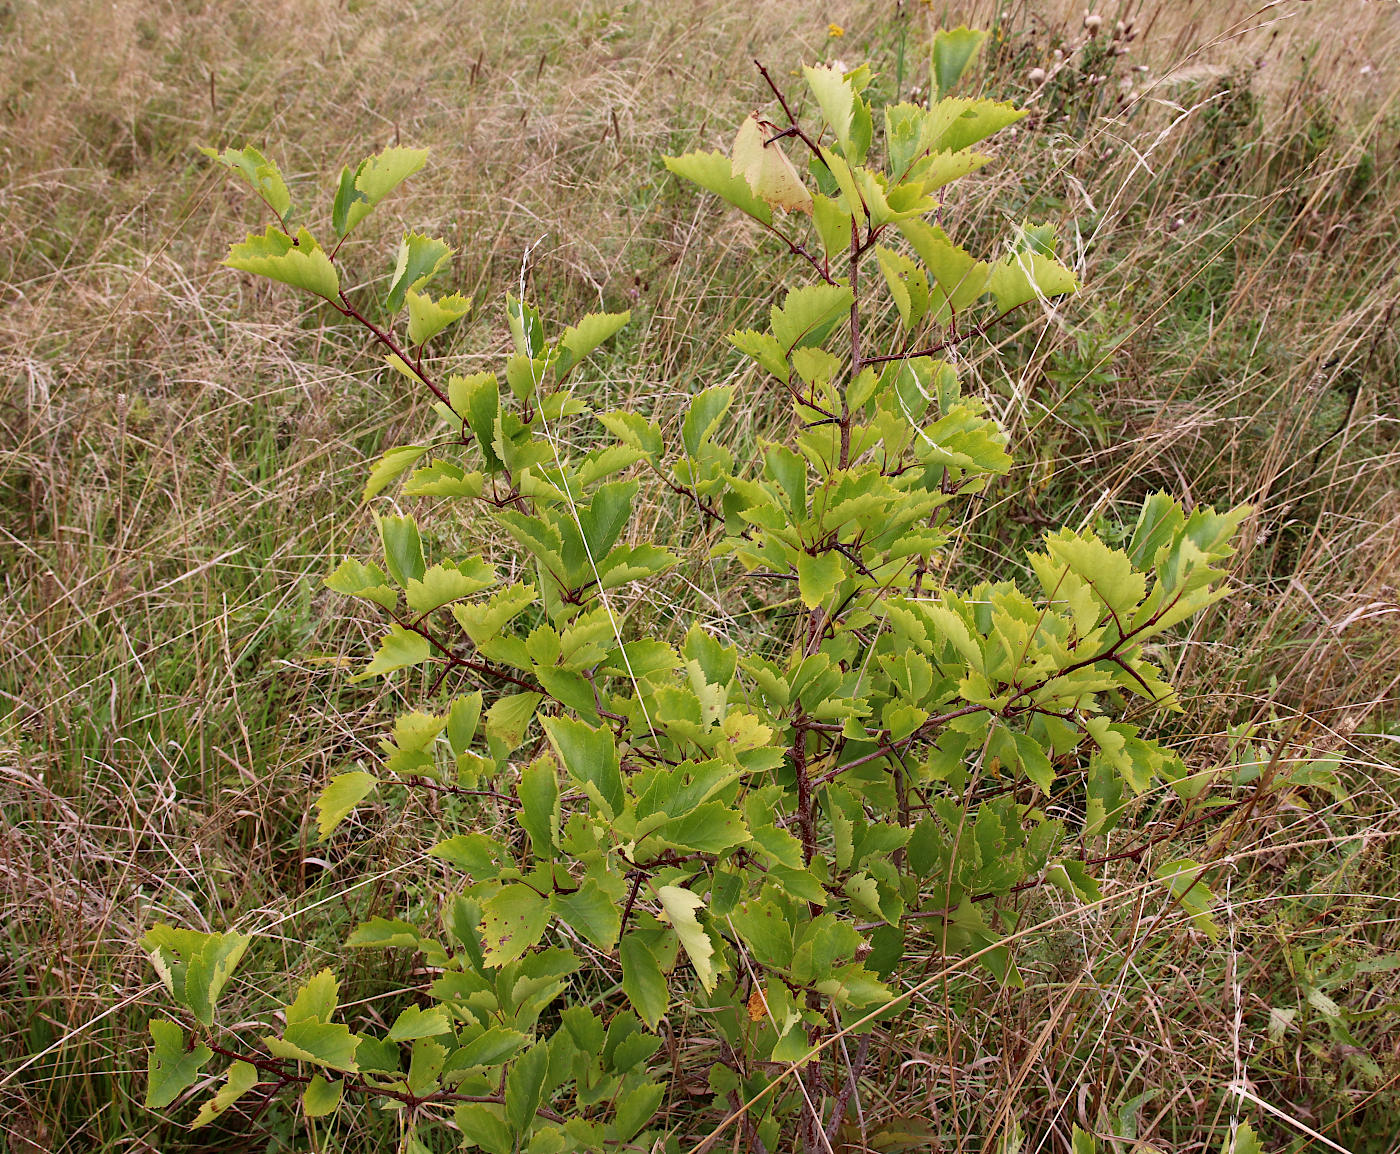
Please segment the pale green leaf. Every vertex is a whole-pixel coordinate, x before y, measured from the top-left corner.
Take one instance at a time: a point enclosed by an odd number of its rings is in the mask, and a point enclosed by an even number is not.
[[[352,683],[378,675],[417,665],[427,661],[431,655],[430,645],[425,637],[395,624],[381,643],[375,656],[362,672],[351,678]]]
[[[282,282],[331,300],[338,296],[338,279],[334,266],[309,232],[303,228],[299,230],[295,239],[276,227],[269,226],[264,235],[249,234],[244,243],[231,246],[229,256],[224,262],[227,266]]]
[[[409,313],[408,335],[411,345],[420,346],[444,329],[466,315],[472,307],[470,300],[456,292],[434,299],[429,294],[421,293],[411,286],[404,294]]]
[[[1056,260],[1034,250],[1010,254],[992,267],[987,286],[996,299],[998,311],[1004,313],[1035,299],[1045,300],[1057,296],[1075,292],[1078,286],[1073,272]]]
[[[484,727],[486,735],[502,742],[509,750],[513,750],[521,744],[539,703],[544,698],[540,693],[525,692],[500,698],[487,712]]]
[[[343,171],[333,210],[333,222],[338,236],[343,236],[356,226],[376,205],[405,179],[422,168],[427,158],[427,150],[392,147],[363,161],[352,175],[348,169]]]
[[[241,150],[227,149],[220,153],[211,148],[201,147],[200,151],[223,165],[241,173],[251,187],[268,205],[279,218],[285,220],[291,206],[290,194],[277,165],[249,144]]]
[[[523,884],[506,885],[483,905],[483,917],[480,927],[486,964],[495,967],[503,966],[519,957],[539,941],[548,926],[550,915],[549,903],[545,897]]]
[[[954,29],[936,31],[933,41],[931,59],[932,75],[939,99],[945,97],[958,82],[981,48],[988,34],[986,31],[972,30],[964,25]]]
[[[561,378],[592,352],[628,323],[630,319],[630,310],[619,313],[588,314],[576,324],[566,329],[559,340],[556,368],[557,374]]]
[[[796,560],[799,593],[804,605],[810,609],[825,604],[846,576],[846,569],[843,557],[834,551],[814,555],[799,553]]]
[[[452,250],[443,240],[411,232],[405,234],[398,251],[395,268],[391,278],[386,304],[390,312],[396,312],[403,306],[408,289],[416,289],[439,272],[451,258]]]
[[[750,216],[766,224],[771,223],[772,213],[770,206],[754,194],[747,181],[741,176],[735,174],[730,157],[716,151],[708,153],[691,153],[676,157],[665,157],[664,162],[670,171],[721,197]]]
[[[320,971],[304,984],[292,1002],[285,1010],[285,1021],[290,1024],[308,1021],[329,1022],[337,1006],[338,1000],[338,981],[329,967]]]
[[[340,1104],[343,1090],[343,1080],[328,1081],[317,1072],[307,1085],[302,1098],[303,1111],[308,1118],[322,1117],[333,1113]]]
[[[369,600],[391,611],[398,603],[398,592],[385,584],[386,578],[382,570],[372,564],[366,564],[354,559],[347,558],[325,580],[326,586],[336,592]]]
[[[374,775],[362,770],[334,776],[316,800],[318,835],[324,840],[379,783]]]
[[[460,562],[444,562],[426,569],[421,579],[408,581],[405,588],[407,605],[414,613],[427,613],[449,603],[482,591],[496,584],[499,578],[494,568],[479,557],[473,557]]]
[[[359,1040],[343,1023],[307,1022],[287,1025],[282,1038],[270,1036],[263,1039],[269,1050],[276,1057],[308,1062],[351,1073],[357,1072],[354,1056]]]
[[[248,1062],[236,1061],[228,1068],[225,1085],[218,1090],[213,1098],[203,1103],[197,1116],[191,1124],[192,1129],[204,1126],[224,1112],[240,1098],[259,1083],[258,1069]]]
[[[385,1037],[391,1041],[401,1041],[438,1036],[451,1032],[451,1022],[447,1010],[441,1005],[425,1009],[415,1006],[409,1006],[401,1012]]]
[[[411,466],[429,450],[427,446],[404,446],[391,449],[384,453],[371,471],[362,496],[363,501],[369,501]]]

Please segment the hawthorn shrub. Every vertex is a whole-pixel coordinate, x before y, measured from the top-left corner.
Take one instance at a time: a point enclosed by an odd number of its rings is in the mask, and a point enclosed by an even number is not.
[[[272,1031],[220,1022],[217,1001],[254,935],[154,926],[143,941],[178,1011],[152,1020],[148,1106],[172,1106],[218,1056],[222,1079],[192,1124],[293,1095],[308,1118],[396,1111],[403,1154],[459,1143],[491,1152],[703,1148],[720,1139],[754,1150],[824,1151],[847,1139],[872,1036],[918,992],[971,963],[1016,986],[1015,920],[997,899],[1038,885],[1057,887],[1073,916],[1100,901],[1093,848],[1149,789],[1195,797],[1204,780],[1127,716],[1175,707],[1151,644],[1225,594],[1223,566],[1245,509],[1185,511],[1165,494],[1150,495],[1120,548],[1068,527],[1048,534],[1017,579],[955,587],[948,563],[986,485],[1011,467],[1008,438],[947,357],[1009,314],[1075,291],[1050,226],[1024,226],[989,260],[966,252],[939,225],[945,190],[989,161],[977,145],[1024,115],[1010,104],[950,95],[984,39],[965,27],[934,38],[929,104],[869,105],[870,68],[805,67],[803,114],[763,69],[775,110],[745,119],[730,151],[667,157],[669,171],[720,197],[787,247],[804,282],[781,290],[765,326],[729,337],[791,412],[781,436],[737,446],[725,415],[756,400],[723,383],[698,392],[678,424],[636,410],[591,411],[581,366],[629,317],[595,313],[554,334],[522,293],[504,302],[513,349],[500,371],[435,377],[423,351],[471,307],[466,297],[428,289],[452,256],[443,240],[408,232],[384,290],[346,287],[337,255],[352,230],[427,159],[424,151],[393,147],[340,174],[326,243],[291,222],[291,195],[276,165],[252,147],[209,154],[248,181],[276,219],[230,251],[229,266],[289,284],[365,327],[400,374],[434,396],[441,437],[386,451],[368,474],[366,502],[395,487],[420,515],[378,514],[379,556],[344,560],[326,584],[383,612],[384,636],[358,678],[418,676],[422,706],[395,719],[379,764],[336,775],[314,803],[322,839],[377,790],[453,794],[455,831],[426,850],[455,877],[435,918],[365,922],[347,946],[410,951],[433,979],[377,1024],[338,1008],[339,978],[327,968],[292,990]],[[708,546],[726,603],[678,636],[654,636],[628,612],[638,591],[664,583],[679,559],[632,516],[642,503]],[[1178,859],[1146,885],[1213,934],[1203,866]],[[431,548],[433,522],[460,505],[479,529],[479,552],[442,557]],[[904,963],[912,933],[947,959],[937,974]],[[668,1074],[684,1064],[708,1084],[668,1093]],[[704,622],[744,621],[728,635]]]

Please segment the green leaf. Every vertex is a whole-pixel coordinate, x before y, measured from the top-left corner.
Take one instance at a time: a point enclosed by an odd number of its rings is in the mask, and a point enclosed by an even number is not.
[[[519,1154],[513,1134],[502,1118],[501,1106],[473,1103],[457,1105],[452,1114],[466,1146],[479,1147],[491,1154]]]
[[[150,952],[152,961],[171,995],[191,1010],[202,1024],[212,1025],[214,1009],[223,987],[237,965],[251,940],[251,936],[237,933],[203,933],[156,924],[142,939],[142,945]]]
[[[214,1054],[203,1043],[187,1049],[183,1029],[174,1022],[163,1019],[153,1019],[147,1025],[155,1045],[148,1060],[148,1084],[145,1104],[147,1108],[158,1109],[169,1105],[197,1079],[200,1070]]]
[[[529,1040],[529,1035],[504,1027],[493,1026],[453,1053],[450,1060],[450,1069],[465,1069],[477,1066],[500,1066],[526,1045]]]
[[[392,313],[402,308],[408,290],[417,288],[437,274],[450,259],[453,250],[442,240],[411,232],[405,234],[399,248],[386,302],[388,310]]]
[[[699,454],[701,445],[707,441],[732,402],[734,390],[729,386],[713,386],[701,391],[693,399],[682,427],[682,438],[687,453],[693,457]]]
[[[805,606],[810,609],[826,603],[846,575],[844,558],[833,550],[814,556],[804,552],[797,555],[796,564],[798,576],[799,593]]]
[[[560,338],[558,348],[559,356],[556,365],[557,374],[561,378],[630,321],[630,310],[618,313],[588,314],[575,325],[566,329]]]
[[[430,856],[447,862],[470,873],[477,879],[495,877],[500,871],[500,863],[504,858],[505,851],[499,842],[485,834],[459,834],[435,844],[429,851]]]
[[[851,241],[852,213],[837,201],[822,195],[815,195],[813,205],[813,221],[828,259],[833,260],[849,248]]]
[[[625,445],[639,450],[652,459],[660,455],[664,448],[664,443],[659,425],[635,413],[622,410],[595,414],[595,418]]]
[[[439,1080],[447,1054],[447,1048],[427,1037],[418,1037],[413,1042],[407,1082],[409,1092],[421,1098],[427,1096],[441,1088]]]
[[[451,1032],[452,1027],[447,1010],[439,1005],[425,1009],[415,1006],[409,1006],[401,1012],[385,1037],[391,1041],[405,1041],[420,1038],[434,1037]]]
[[[988,34],[984,31],[975,31],[961,25],[958,29],[936,31],[933,41],[931,62],[932,74],[939,99],[944,98],[959,81],[972,61],[980,50]]]
[[[331,300],[338,297],[338,279],[334,266],[309,232],[303,228],[299,230],[295,239],[274,226],[269,226],[263,236],[249,234],[244,243],[232,246],[225,263],[228,267],[267,277]]]
[[[386,196],[408,177],[422,168],[427,158],[427,150],[392,147],[361,162],[352,175],[348,168],[343,170],[333,208],[333,224],[337,235],[343,237],[361,221]]]
[[[291,205],[289,192],[277,166],[249,144],[241,150],[227,149],[220,153],[211,148],[201,147],[199,151],[227,167],[242,174],[248,183],[281,220],[285,221]]]
[[[338,980],[328,967],[319,972],[304,984],[292,1002],[285,1010],[285,1020],[289,1025],[307,1021],[328,1022],[333,1015],[338,1003]]]
[[[1241,1122],[1234,1129],[1233,1134],[1228,1134],[1222,1143],[1221,1154],[1263,1154],[1263,1148],[1251,1126],[1246,1122]],[[1080,1154],[1077,1149],[1074,1154]]]
[[[407,948],[421,951],[428,945],[414,926],[404,921],[375,917],[358,926],[352,933],[346,944],[356,948]]]
[[[738,813],[726,802],[715,800],[699,806],[682,816],[670,820],[656,830],[657,836],[677,847],[697,852],[718,854],[750,841],[750,835]]]
[[[431,657],[430,643],[420,634],[407,630],[397,624],[392,626],[377,651],[375,656],[362,672],[350,679],[353,683],[378,675],[421,664]]]
[[[1207,935],[1212,940],[1218,939],[1221,933],[1219,926],[1211,919],[1208,912],[1215,903],[1215,896],[1203,880],[1208,868],[1190,859],[1182,858],[1165,863],[1155,871],[1155,877],[1166,884],[1179,907],[1190,916],[1193,927]]]
[[[613,1127],[618,1141],[625,1143],[630,1141],[654,1116],[665,1094],[665,1086],[660,1083],[644,1083],[621,1095],[616,1104],[613,1119]]]
[[[318,836],[323,840],[337,827],[360,802],[374,790],[378,783],[374,775],[361,770],[338,775],[332,779],[316,800]]]
[[[485,605],[454,605],[452,611],[454,617],[467,633],[474,645],[479,646],[502,634],[506,625],[526,608],[535,603],[538,598],[537,590],[532,586],[517,583],[495,592]]]
[[[218,1090],[213,1098],[202,1104],[199,1113],[191,1124],[192,1129],[204,1126],[224,1112],[240,1098],[259,1083],[258,1069],[248,1062],[236,1061],[228,1068],[225,1085]]]
[[[812,198],[792,163],[777,141],[769,142],[774,133],[773,128],[753,113],[741,125],[732,148],[732,174],[746,181],[754,196],[771,207],[792,211],[811,212]]]
[[[559,821],[559,793],[556,765],[547,757],[542,757],[534,762],[521,773],[516,792],[521,801],[520,823],[530,837],[532,850],[536,858],[547,859],[553,855],[553,844]]]
[[[343,1080],[328,1081],[318,1073],[313,1075],[304,1092],[302,1102],[304,1114],[309,1118],[323,1117],[334,1112],[340,1104],[343,1090]]]
[[[622,988],[635,1010],[650,1029],[654,1030],[665,1013],[669,1002],[668,986],[660,964],[653,951],[642,934],[632,933],[621,939],[620,954],[623,974]]]
[[[411,466],[429,450],[427,446],[405,446],[388,450],[381,457],[372,470],[366,484],[362,497],[363,501],[368,502]]]
[[[1083,1130],[1076,1123],[1072,1130],[1072,1154],[1097,1154],[1097,1141],[1093,1135]]]
[[[504,1092],[506,1119],[517,1134],[527,1133],[541,1102],[544,1084],[549,1064],[549,1045],[541,1041],[525,1052],[515,1063],[507,1075]]]
[[[611,818],[621,811],[624,799],[624,790],[619,760],[611,730],[594,728],[583,722],[561,717],[541,718],[544,727],[558,755],[571,776],[578,781],[604,810],[607,817]]]
[[[410,516],[375,515],[389,573],[400,586],[405,586],[411,580],[421,580],[426,569],[417,522]]]
[[[676,886],[666,885],[657,889],[657,896],[663,907],[664,919],[670,923],[706,991],[713,992],[717,978],[717,970],[713,959],[714,945],[696,917],[696,911],[704,907],[703,899],[690,891]]]
[[[551,911],[587,941],[605,951],[611,951],[616,944],[621,925],[621,911],[614,898],[603,890],[596,880],[587,876],[573,893],[554,893],[550,898]]]
[[[309,1062],[351,1073],[359,1072],[353,1058],[360,1039],[351,1033],[346,1025],[339,1023],[303,1022],[287,1025],[282,1038],[270,1036],[263,1039],[269,1050],[276,1057]]]
[[[429,294],[420,293],[411,287],[404,293],[409,312],[408,332],[410,343],[415,346],[420,346],[444,329],[466,315],[472,307],[472,302],[458,293],[447,294],[434,300]]]
[[[528,361],[541,357],[545,350],[544,328],[539,310],[527,302],[507,294],[506,315],[515,350],[517,356]]]
[[[754,194],[746,179],[735,174],[730,157],[718,151],[706,153],[695,152],[676,157],[664,157],[664,163],[669,171],[700,186],[724,199],[750,216],[765,224],[771,223],[772,213],[770,206]]]

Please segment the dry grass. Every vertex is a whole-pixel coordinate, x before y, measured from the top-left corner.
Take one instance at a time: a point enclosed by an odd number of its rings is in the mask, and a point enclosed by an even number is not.
[[[355,331],[286,310],[288,297],[216,268],[227,243],[255,221],[247,201],[192,153],[190,144],[258,142],[323,199],[318,175],[394,140],[432,146],[432,165],[391,211],[459,246],[456,277],[485,303],[452,352],[469,362],[503,347],[494,304],[533,244],[532,290],[554,318],[599,305],[635,309],[626,346],[597,383],[614,401],[668,410],[714,374],[721,335],[765,306],[783,267],[768,248],[664,176],[660,154],[721,144],[760,94],[749,63],[869,56],[892,78],[902,39],[912,60],[934,16],[916,3],[499,4],[161,3],[10,0],[0,13],[0,794],[0,993],[0,1113],[14,1151],[186,1149],[172,1121],[143,1110],[145,1019],[159,1001],[134,940],[150,921],[266,927],[282,946],[240,977],[250,1015],[294,971],[334,954],[354,919],[415,901],[416,823],[441,816],[409,807],[364,815],[357,842],[315,847],[305,816],[309,794],[330,770],[372,750],[394,700],[345,684],[342,661],[363,655],[371,628],[320,591],[319,575],[367,539],[356,497],[365,460],[424,427],[427,408],[374,366]],[[1036,127],[1011,139],[954,221],[984,238],[1026,212],[1060,221],[1087,287],[1070,305],[970,355],[968,369],[1019,441],[1022,465],[966,546],[963,573],[1000,572],[1048,525],[1111,522],[1158,486],[1192,502],[1256,504],[1239,597],[1205,618],[1169,655],[1190,698],[1175,737],[1194,768],[1224,767],[1209,798],[1224,807],[1115,873],[1106,906],[1079,916],[1037,894],[1015,910],[1027,932],[1017,954],[1028,988],[1001,990],[960,969],[917,993],[882,1042],[861,1091],[868,1135],[905,1128],[930,1150],[981,1150],[1019,1124],[1032,1150],[1065,1150],[1071,1123],[1176,1152],[1217,1150],[1233,1116],[1251,1116],[1274,1149],[1324,1149],[1309,1129],[1350,1151],[1400,1150],[1400,978],[1384,963],[1395,952],[1400,563],[1397,254],[1400,11],[1393,4],[1128,1],[1103,15],[1137,22],[1130,54],[1083,68],[1082,5],[1005,0],[956,11],[976,25],[1007,12],[989,87],[1030,103]],[[1211,943],[1140,893],[1145,868],[1186,854],[1221,862],[1221,940]],[[1343,757],[1347,802],[1284,781],[1311,749]],[[717,583],[696,542],[684,597],[710,615]],[[1180,812],[1149,798],[1139,828],[1147,839],[1171,832]],[[355,959],[362,988],[383,992],[406,978]],[[674,596],[632,610],[668,630],[682,607]],[[1346,1036],[1318,1009],[1320,992],[1349,1014]],[[299,1139],[289,1121],[259,1139],[285,1149]],[[758,431],[772,412],[757,400],[741,418]],[[934,943],[910,942],[939,972]]]

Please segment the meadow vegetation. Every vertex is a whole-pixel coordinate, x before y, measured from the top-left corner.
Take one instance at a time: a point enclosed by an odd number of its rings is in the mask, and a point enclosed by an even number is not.
[[[283,1110],[189,1134],[191,1106],[145,1109],[146,1021],[166,1003],[137,940],[157,920],[198,929],[257,928],[270,936],[224,995],[229,1022],[330,963],[367,1013],[423,983],[405,956],[341,947],[360,920],[396,916],[421,897],[423,809],[371,805],[323,844],[309,802],[333,774],[380,757],[376,740],[404,702],[390,684],[349,682],[380,628],[321,583],[343,555],[368,555],[375,525],[359,498],[368,461],[430,427],[431,401],[369,354],[360,328],[217,262],[257,218],[247,196],[192,148],[256,143],[308,185],[388,144],[431,147],[432,162],[371,220],[365,251],[394,245],[404,223],[456,246],[451,282],[478,302],[442,354],[454,369],[488,367],[510,344],[497,302],[522,276],[550,318],[630,309],[633,322],[594,360],[590,401],[674,418],[708,385],[770,397],[723,338],[768,311],[786,256],[663,166],[663,155],[728,146],[745,115],[768,99],[753,58],[781,76],[820,61],[871,62],[887,97],[919,98],[932,29],[962,21],[993,30],[973,86],[1031,109],[949,207],[949,230],[975,251],[1024,218],[1054,221],[1083,290],[960,349],[964,391],[984,397],[1016,447],[1013,471],[991,485],[955,559],[962,583],[998,578],[1059,525],[1111,534],[1157,489],[1191,506],[1251,504],[1233,567],[1238,591],[1158,650],[1187,710],[1161,722],[1169,744],[1213,785],[1189,811],[1150,799],[1123,842],[1107,843],[1110,902],[1041,934],[1016,954],[1024,989],[967,968],[883,1024],[857,1094],[869,1149],[992,1149],[1019,1129],[1029,1150],[1065,1150],[1076,1123],[1114,1149],[1217,1150],[1246,1118],[1269,1149],[1392,1150],[1400,1130],[1396,837],[1400,581],[1400,278],[1400,14],[1386,4],[1109,2],[1090,30],[1081,4],[751,3],[415,4],[0,4],[0,365],[0,802],[3,806],[0,1114],[11,1150],[376,1149]],[[1137,900],[1151,861],[1186,857],[1214,865],[1216,939]],[[762,437],[783,414],[778,401],[734,407],[739,437]],[[658,637],[689,617],[661,596],[644,608]],[[709,573],[702,542],[678,541],[683,576]],[[705,1073],[674,1052],[672,1094],[685,1094]],[[1042,892],[1004,903],[1031,921],[1052,912]],[[906,950],[937,965],[937,943],[910,936]],[[1310,785],[1291,770],[1330,758]]]

